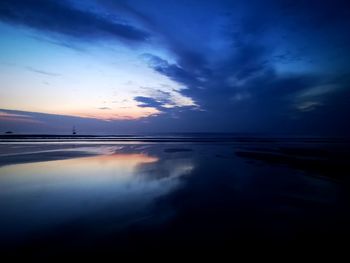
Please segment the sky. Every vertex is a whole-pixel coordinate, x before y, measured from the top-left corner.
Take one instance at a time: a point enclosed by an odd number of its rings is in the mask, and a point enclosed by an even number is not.
[[[292,0],[185,0],[169,1],[149,0],[1,0],[0,5],[0,133],[10,130],[16,133],[71,133],[73,125],[79,133],[98,134],[185,132],[220,132],[319,135],[350,135],[350,2],[343,0],[304,1]]]

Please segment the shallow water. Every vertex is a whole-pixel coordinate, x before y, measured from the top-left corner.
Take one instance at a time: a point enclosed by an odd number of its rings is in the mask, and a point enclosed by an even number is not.
[[[171,244],[177,246],[230,246],[233,242],[256,241],[284,242],[309,240],[318,241],[322,238],[345,235],[349,232],[348,221],[349,193],[347,183],[335,181],[308,170],[301,170],[287,165],[266,163],[237,156],[237,147],[232,145],[200,144],[176,145],[163,144],[137,145],[89,146],[82,149],[64,149],[67,154],[70,150],[90,152],[90,156],[70,155],[66,158],[54,156],[57,160],[45,160],[49,152],[33,155],[30,162],[27,157],[23,163],[0,165],[0,242],[10,249],[34,249],[45,244],[47,251],[65,248],[91,247],[96,250],[118,247],[140,249],[151,246],[160,247]]]

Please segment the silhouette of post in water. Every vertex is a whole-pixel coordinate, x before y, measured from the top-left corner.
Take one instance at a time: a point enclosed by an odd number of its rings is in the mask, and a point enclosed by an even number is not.
[[[75,127],[76,126],[73,126],[72,133],[74,135],[78,134],[77,133]]]

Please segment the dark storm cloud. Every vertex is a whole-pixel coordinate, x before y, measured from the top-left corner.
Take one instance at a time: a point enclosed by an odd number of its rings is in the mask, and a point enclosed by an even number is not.
[[[175,64],[171,64],[167,61],[157,56],[150,54],[144,54],[143,56],[147,62],[150,67],[151,67],[158,72],[176,81],[187,85],[192,82],[196,82],[197,84],[196,76],[192,73],[194,72],[190,72],[183,68]]]
[[[241,130],[298,132],[322,132],[331,129],[325,120],[325,116],[332,119],[333,131],[338,132],[336,127],[342,127],[344,114],[349,112],[346,96],[350,87],[348,78],[339,78],[340,74],[349,75],[348,65],[349,49],[347,45],[349,38],[347,31],[350,19],[348,4],[344,1],[272,1],[263,2],[259,1],[222,1],[226,24],[220,27],[227,43],[227,48],[221,51],[225,53],[222,59],[210,64],[210,53],[201,45],[211,39],[206,39],[191,45],[176,42],[171,49],[177,56],[177,63],[171,63],[162,58],[149,54],[147,58],[150,66],[158,72],[187,87],[180,92],[190,97],[204,110],[199,112],[176,112],[178,126],[193,127],[193,130],[203,129],[208,130],[212,128],[223,131]],[[175,121],[168,115],[151,116],[152,124],[164,126]],[[199,35],[215,21],[215,9],[203,28],[198,26],[192,34]],[[176,29],[163,34],[170,43],[174,39],[173,35],[180,34]],[[193,0],[194,6],[200,6],[199,2]],[[311,123],[315,123],[318,128],[313,129]],[[281,71],[282,65],[286,70]]]
[[[182,26],[181,11],[189,12],[194,11],[186,8],[197,4],[201,10],[206,11],[205,4],[206,1],[180,1],[171,3],[166,1],[159,0],[133,3],[127,1],[97,0],[97,2],[106,7],[108,11],[117,12],[124,12],[139,21],[161,41],[163,47],[169,50],[176,56],[178,64],[184,67],[196,67],[197,72],[208,70],[204,67],[207,62],[205,57],[200,49],[195,50],[197,43],[186,43],[187,36],[181,36],[178,31]],[[178,67],[173,67],[168,71],[179,71]],[[196,20],[196,14],[193,14],[193,20]],[[197,32],[192,32],[191,36],[197,34]],[[162,71],[162,67],[158,67],[158,71]],[[183,9],[178,10],[178,6],[183,7]],[[147,12],[146,10],[151,10],[151,12]],[[167,72],[162,72],[167,75]]]
[[[149,36],[147,33],[128,24],[114,22],[104,17],[88,11],[79,10],[74,8],[66,1],[40,0],[4,0],[0,2],[0,19],[5,22],[31,27],[39,30],[43,30],[61,34],[78,38],[94,38],[115,37],[133,41],[145,41]]]

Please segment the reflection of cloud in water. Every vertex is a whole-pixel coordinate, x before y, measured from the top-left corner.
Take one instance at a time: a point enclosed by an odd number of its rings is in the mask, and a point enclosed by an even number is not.
[[[65,224],[69,224],[75,220],[83,218],[85,222],[111,220],[116,227],[121,227],[126,224],[148,215],[154,199],[175,189],[179,182],[177,178],[191,171],[193,166],[189,160],[174,159],[166,160],[145,154],[135,153],[116,153],[114,154],[54,161],[29,163],[5,166],[0,168],[0,208],[4,216],[0,219],[0,230],[4,232],[4,238],[20,236]],[[170,180],[158,180],[162,178],[167,178]],[[94,223],[91,227],[98,227]]]
[[[159,162],[155,163],[150,163],[144,164],[139,166],[139,171],[141,175],[145,175],[153,179],[172,178],[174,178],[188,174],[192,171],[194,167],[193,163],[191,159],[168,159],[164,160],[160,160]]]

